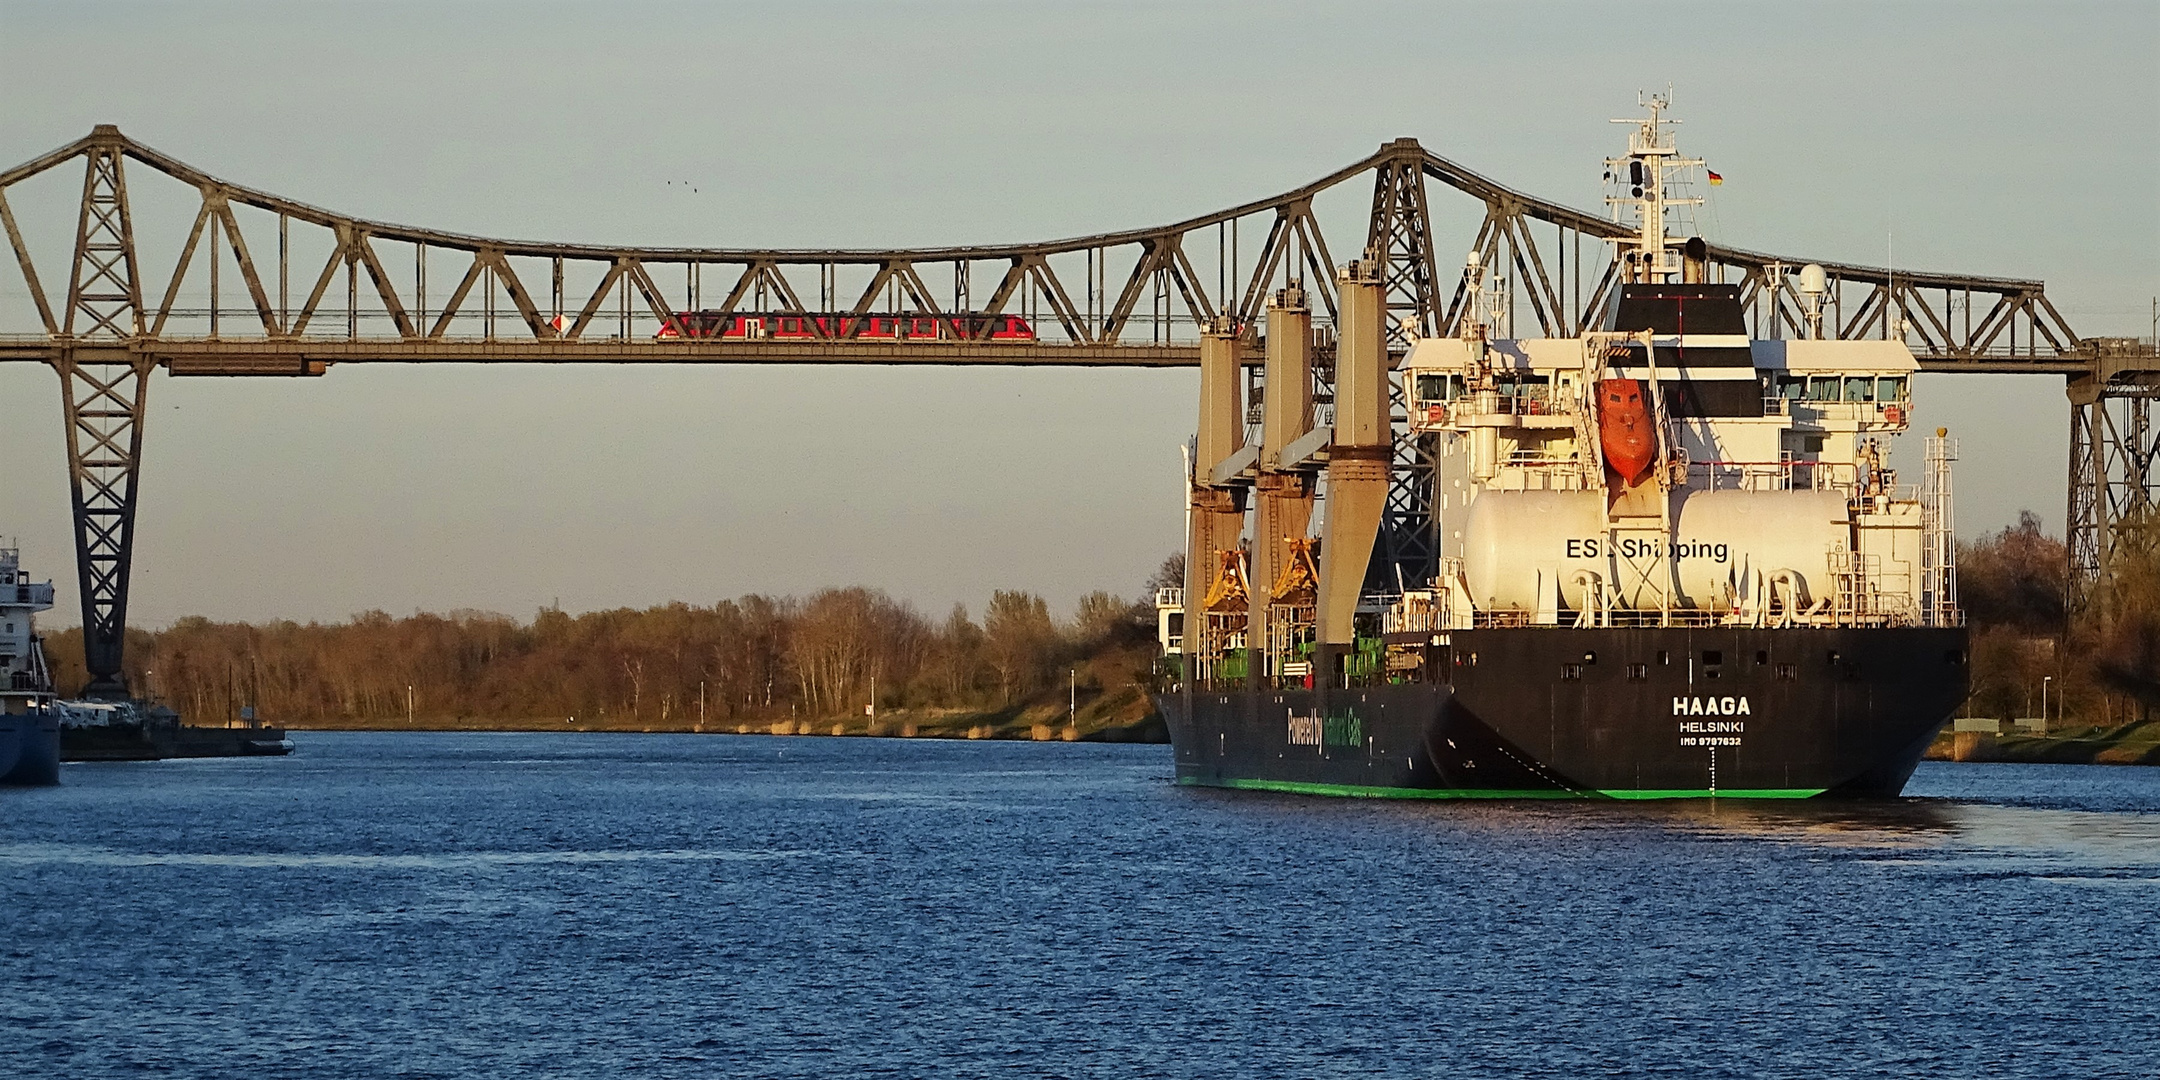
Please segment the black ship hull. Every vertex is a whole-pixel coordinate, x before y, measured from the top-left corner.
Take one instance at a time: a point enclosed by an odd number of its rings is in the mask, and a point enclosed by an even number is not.
[[[49,712],[0,713],[0,786],[41,786],[57,784],[59,780],[60,752],[60,734],[58,718]]]
[[[1422,665],[1397,681],[1345,688],[1183,688],[1159,700],[1170,725],[1179,784],[1326,794],[1423,798],[1736,798],[1895,797],[1930,742],[1968,693],[1967,636],[1963,628],[1563,628],[1460,629],[1421,649]]]

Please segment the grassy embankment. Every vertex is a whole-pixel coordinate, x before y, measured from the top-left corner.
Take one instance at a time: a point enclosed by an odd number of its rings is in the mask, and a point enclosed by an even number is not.
[[[1947,761],[2096,764],[2160,765],[2160,720],[2111,725],[2062,725],[2044,735],[2016,734],[1992,735],[1982,732],[1942,732],[1928,750],[1927,759]]]

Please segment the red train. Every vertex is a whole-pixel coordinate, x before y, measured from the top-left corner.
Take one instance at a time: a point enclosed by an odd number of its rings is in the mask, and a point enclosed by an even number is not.
[[[711,310],[675,313],[662,324],[658,338],[810,340],[845,337],[856,340],[986,340],[994,342],[1035,341],[1036,332],[1025,318],[1009,315],[925,315],[908,313],[820,314],[812,316],[768,313],[726,313]]]

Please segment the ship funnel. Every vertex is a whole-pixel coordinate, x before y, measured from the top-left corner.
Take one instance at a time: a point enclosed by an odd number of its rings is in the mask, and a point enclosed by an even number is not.
[[[1707,244],[1698,236],[1689,238],[1683,246],[1683,280],[1687,283],[1703,283],[1706,279]]]

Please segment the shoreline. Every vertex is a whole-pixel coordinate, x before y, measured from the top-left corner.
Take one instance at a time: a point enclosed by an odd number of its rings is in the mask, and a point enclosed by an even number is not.
[[[929,712],[897,711],[874,718],[854,716],[768,720],[618,720],[614,718],[516,719],[486,719],[465,717],[416,717],[410,722],[377,719],[295,720],[283,724],[288,732],[337,731],[597,732],[783,736],[788,737],[866,737],[971,740],[1168,743],[1168,728],[1159,714],[1151,713],[1136,719],[1082,715],[1072,724],[1064,712],[1046,716],[1044,709],[986,711]]]

